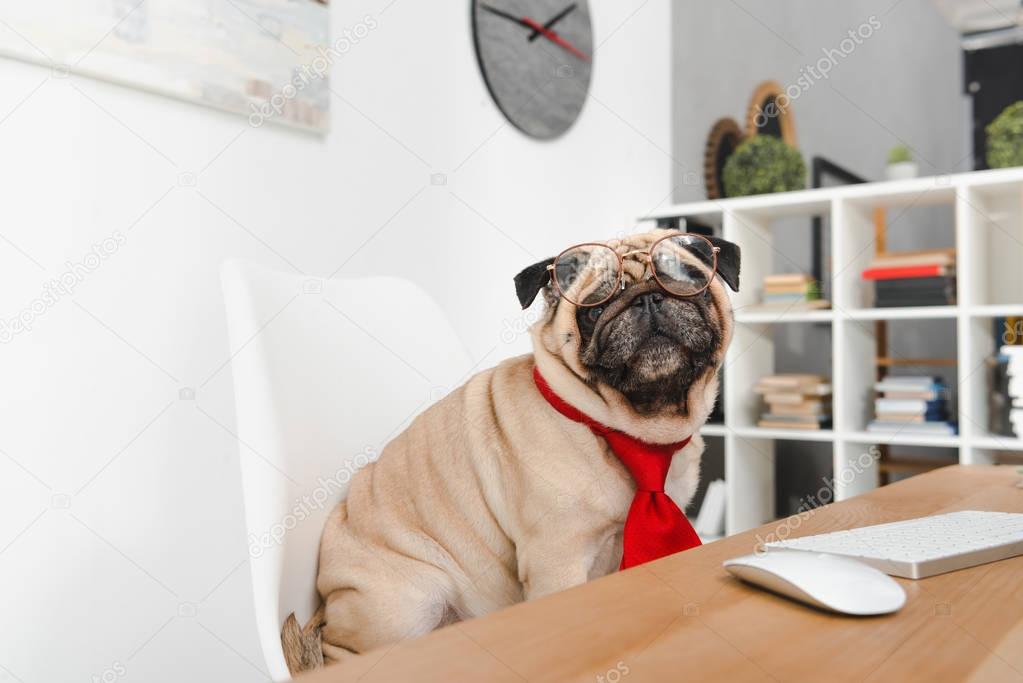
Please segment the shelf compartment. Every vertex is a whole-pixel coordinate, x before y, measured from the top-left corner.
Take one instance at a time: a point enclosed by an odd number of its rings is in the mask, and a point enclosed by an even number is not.
[[[980,308],[1007,306],[1019,308],[1019,298],[1023,288],[1023,270],[1018,266],[1023,260],[1023,186],[1017,183],[981,185],[961,191],[957,215],[959,226],[959,277],[960,303]]]
[[[729,389],[725,394],[725,416],[729,428],[734,434],[750,438],[779,438],[820,430],[793,430],[757,425],[763,414],[769,410],[763,396],[754,390],[763,377],[779,373],[816,373],[831,383],[831,325],[825,321],[812,321],[824,325],[815,325],[809,321],[800,320],[801,327],[794,325],[777,326],[768,321],[737,325],[731,346],[726,357],[726,373]],[[797,355],[784,360],[784,365],[780,365],[775,351],[778,344],[794,350]],[[799,440],[831,440],[828,436],[806,437],[792,436]]]
[[[876,419],[875,402],[878,396],[874,386],[879,373],[902,376],[940,376],[948,389],[947,395],[948,419],[956,419],[959,414],[959,368],[957,340],[959,319],[957,315],[954,319],[899,319],[884,322],[844,320],[836,321],[838,349],[835,360],[835,372],[841,379],[836,383],[834,409],[836,416],[835,428],[841,432],[867,433],[867,425]],[[933,344],[929,351],[936,353],[934,357],[919,357],[910,354],[914,346],[926,342]],[[896,443],[900,439],[888,440],[880,433],[878,443]]]

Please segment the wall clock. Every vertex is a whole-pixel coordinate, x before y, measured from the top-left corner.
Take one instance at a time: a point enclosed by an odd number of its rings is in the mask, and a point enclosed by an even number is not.
[[[578,118],[587,97],[592,67],[593,39],[588,2],[580,0],[472,0],[472,18],[476,53],[485,82],[498,107],[510,122],[526,134],[539,139],[552,139],[564,133]]]

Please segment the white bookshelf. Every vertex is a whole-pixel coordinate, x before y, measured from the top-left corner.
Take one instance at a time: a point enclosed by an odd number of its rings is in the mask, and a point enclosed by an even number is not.
[[[993,318],[1023,314],[1023,168],[1016,168],[673,205],[650,215],[646,219],[687,218],[718,227],[721,236],[742,246],[741,292],[734,294],[736,331],[726,357],[723,387],[725,423],[707,425],[702,431],[705,437],[723,439],[727,490],[726,531],[731,535],[774,519],[774,461],[778,440],[832,443],[835,500],[845,499],[878,486],[877,466],[861,467],[870,446],[883,444],[958,449],[959,463],[993,463],[1006,453],[1023,453],[1023,440],[989,434],[987,408],[988,376],[983,362],[998,345],[992,334]],[[927,436],[867,433],[866,426],[872,417],[875,362],[874,321],[944,320],[955,337],[959,379],[957,409],[959,436]],[[872,289],[860,276],[875,252],[874,208],[898,210],[935,205],[948,207],[954,223],[958,286],[956,306],[871,309]],[[771,326],[783,324],[826,324],[832,326],[831,379],[833,387],[833,429],[818,431],[765,429],[755,426],[763,404],[752,388],[760,377],[774,372],[775,352]],[[830,216],[830,248],[830,310],[780,312],[757,310],[763,278],[774,271],[773,230],[778,219],[814,215]]]

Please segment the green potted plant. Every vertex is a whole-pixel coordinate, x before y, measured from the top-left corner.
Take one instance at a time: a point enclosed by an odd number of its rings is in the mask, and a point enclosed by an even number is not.
[[[806,187],[806,167],[799,151],[777,138],[769,135],[757,135],[741,143],[725,164],[722,177],[726,196],[732,197],[798,190]]]
[[[890,150],[888,156],[888,161],[886,169],[886,178],[889,180],[902,180],[917,177],[919,172],[918,165],[913,159],[909,148],[904,145],[897,145]]]
[[[1023,100],[1008,106],[986,129],[987,137],[987,163],[990,168],[1004,168],[1023,165]]]

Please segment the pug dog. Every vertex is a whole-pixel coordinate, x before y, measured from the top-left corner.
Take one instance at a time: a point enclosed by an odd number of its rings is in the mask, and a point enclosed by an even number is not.
[[[617,570],[623,555],[623,525],[638,487],[602,435],[558,412],[538,388],[538,375],[562,401],[599,424],[651,444],[687,443],[672,457],[664,492],[683,510],[696,491],[703,443],[698,431],[712,410],[718,391],[718,373],[733,331],[733,313],[725,286],[739,290],[740,249],[719,238],[656,230],[619,239],[580,245],[524,269],[514,280],[519,301],[525,310],[541,292],[546,303],[544,316],[530,328],[534,353],[509,360],[480,373],[421,414],[370,464],[353,476],[348,495],[330,514],[322,536],[317,587],[324,603],[304,630],[290,616],[281,637],[292,673],[430,632],[438,627],[579,585]]]

